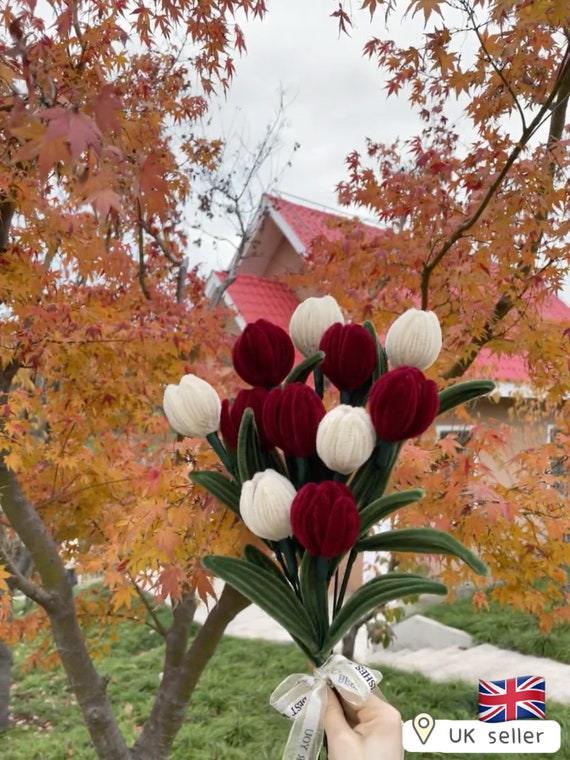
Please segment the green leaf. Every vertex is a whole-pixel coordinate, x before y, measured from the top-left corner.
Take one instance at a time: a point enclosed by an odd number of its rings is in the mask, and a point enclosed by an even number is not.
[[[240,516],[239,506],[241,486],[234,481],[230,480],[220,473],[215,471],[194,471],[189,474],[189,479],[206,490],[236,514]]]
[[[356,544],[358,551],[382,551],[424,553],[445,554],[461,558],[476,574],[487,575],[487,569],[484,563],[472,552],[448,533],[430,528],[408,528],[379,533],[361,540]]]
[[[255,565],[264,570],[272,574],[281,581],[287,585],[288,582],[277,564],[271,560],[269,556],[253,545],[247,544],[244,549],[245,558],[250,564]]]
[[[380,344],[375,327],[370,321],[363,322],[363,326],[371,335],[375,342],[377,350],[377,361],[372,380],[373,382],[388,371],[387,358],[385,350]]]
[[[291,636],[303,643],[309,652],[318,652],[316,630],[306,611],[291,589],[280,581],[273,573],[243,559],[211,555],[202,559],[203,566],[231,585],[257,605],[285,628]]]
[[[361,510],[360,515],[361,528],[360,529],[361,535],[365,536],[372,527],[374,525],[399,509],[417,501],[425,495],[425,490],[418,488],[394,493],[382,497],[374,501]]]
[[[247,408],[243,414],[238,434],[237,459],[237,464],[239,476],[242,482],[246,481],[251,479],[255,473],[266,469],[263,464],[263,460],[254,418],[254,413],[251,408]]]
[[[283,384],[287,385],[296,382],[305,383],[310,374],[321,364],[325,356],[324,352],[318,350],[316,353],[306,358],[296,366],[295,366],[285,380]]]
[[[425,578],[419,575],[399,573],[392,573],[388,575],[378,576],[365,584],[352,595],[334,619],[330,627],[328,636],[323,646],[322,652],[335,646],[357,621],[377,608],[394,600],[412,595],[426,593],[443,595],[447,593],[447,588],[442,584]]]
[[[328,562],[326,558],[313,556],[305,552],[301,564],[299,574],[300,587],[303,604],[309,616],[315,623],[319,636],[319,646],[323,642],[327,632],[329,623],[328,614]]]
[[[379,441],[369,459],[355,473],[349,484],[357,503],[361,506],[383,495],[394,465],[403,444],[383,441]]]
[[[439,406],[438,415],[443,413],[473,399],[489,393],[495,389],[495,382],[488,380],[474,380],[459,383],[449,387],[439,392]]]

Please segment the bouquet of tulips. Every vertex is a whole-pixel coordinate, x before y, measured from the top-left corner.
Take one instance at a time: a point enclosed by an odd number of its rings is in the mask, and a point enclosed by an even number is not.
[[[327,682],[352,704],[359,705],[381,679],[380,674],[333,653],[333,648],[363,615],[395,599],[425,593],[446,594],[446,586],[417,574],[394,572],[372,578],[347,598],[347,583],[357,554],[367,551],[444,553],[464,560],[477,574],[487,572],[482,562],[449,534],[429,528],[397,529],[374,533],[374,526],[423,496],[421,488],[385,494],[390,475],[404,441],[426,432],[437,415],[494,389],[492,381],[465,381],[439,392],[435,383],[422,374],[438,357],[443,339],[436,314],[410,308],[391,325],[382,348],[372,323],[347,324],[334,297],[307,298],[293,313],[288,332],[264,319],[247,325],[233,347],[233,365],[240,378],[251,387],[240,390],[233,401],[221,401],[214,387],[192,374],[165,389],[163,407],[172,427],[185,437],[206,437],[228,472],[194,471],[189,476],[236,514],[265,545],[265,551],[251,544],[245,547],[243,559],[211,555],[203,560],[205,567],[230,584],[279,622],[316,667],[312,675],[297,674],[287,677],[270,698],[274,707],[294,721],[283,758],[311,760],[318,756],[323,742],[322,717]],[[325,378],[340,391],[340,404],[327,411],[322,401]],[[294,368],[295,346],[306,358]]]

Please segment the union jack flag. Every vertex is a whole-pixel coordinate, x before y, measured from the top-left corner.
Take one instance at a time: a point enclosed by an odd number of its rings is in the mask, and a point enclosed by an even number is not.
[[[479,680],[479,720],[487,722],[502,722],[529,718],[540,719],[545,719],[545,678],[536,676],[523,676],[504,680],[494,681]]]

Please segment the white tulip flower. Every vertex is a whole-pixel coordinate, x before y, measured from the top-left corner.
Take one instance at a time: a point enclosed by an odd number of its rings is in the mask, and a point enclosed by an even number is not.
[[[309,297],[298,306],[292,316],[289,325],[289,334],[297,349],[305,356],[310,356],[319,350],[319,344],[323,335],[330,326],[336,323],[344,324],[344,318],[341,310],[335,298],[329,295],[322,297]]]
[[[340,405],[327,413],[320,422],[317,432],[316,446],[318,455],[330,470],[343,474],[349,474],[365,463],[372,453],[376,442],[376,433],[370,417],[364,408],[347,405]]]
[[[411,308],[395,320],[389,329],[386,338],[385,347],[388,358],[393,368],[404,365],[415,367],[423,371],[433,364],[439,355],[442,345],[442,334],[438,318],[434,312]]]
[[[204,437],[218,430],[220,421],[221,401],[215,389],[207,382],[193,374],[189,374],[182,377],[178,385],[171,384],[166,387],[163,399],[163,408],[170,424],[177,432],[186,437]]]
[[[253,478],[243,483],[240,498],[240,514],[246,526],[257,536],[264,539],[277,541],[286,538],[291,535],[290,510],[296,491],[291,482],[273,469],[269,469],[256,473]]]

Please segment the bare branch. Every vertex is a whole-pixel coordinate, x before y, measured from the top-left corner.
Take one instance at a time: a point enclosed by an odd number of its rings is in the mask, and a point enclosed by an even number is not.
[[[129,572],[128,575],[129,579],[143,605],[154,622],[154,629],[164,638],[166,638],[168,631],[163,625],[156,613],[155,609],[153,607],[149,602],[148,598],[131,574]]]
[[[185,292],[186,279],[190,262],[189,257],[185,257],[179,267],[177,278],[176,299],[176,303],[181,303],[184,299],[184,290]]]
[[[145,299],[150,300],[150,295],[147,288],[146,281],[146,271],[144,257],[144,240],[143,229],[142,212],[140,203],[137,199],[138,214],[137,225],[137,233],[138,253],[139,263],[138,274],[140,286]]]

